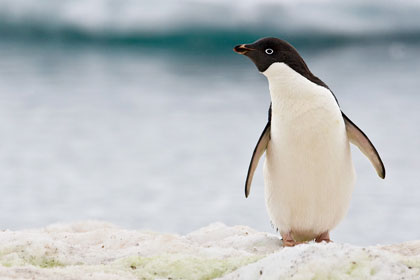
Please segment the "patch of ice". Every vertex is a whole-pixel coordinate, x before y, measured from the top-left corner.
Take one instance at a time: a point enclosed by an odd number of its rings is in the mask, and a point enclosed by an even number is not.
[[[186,279],[212,279],[233,271],[242,266],[256,261],[268,254],[278,250],[281,244],[278,238],[267,233],[261,233],[244,226],[229,227],[220,223],[213,224],[185,236],[147,231],[126,230],[105,222],[88,221],[70,224],[55,224],[42,229],[0,232],[0,279],[33,279],[81,279],[88,275],[90,279],[155,279],[159,278]]]
[[[293,248],[285,248],[259,261],[239,269],[230,274],[224,276],[223,279],[327,279],[337,279],[342,280],[359,279],[420,279],[420,242],[416,242],[412,244],[407,244],[393,245],[389,247],[359,247],[346,244],[336,244],[332,243],[326,244],[310,244],[300,245]],[[414,245],[416,254],[405,254],[407,249],[407,245]],[[413,252],[412,248],[407,250]]]
[[[229,227],[220,223],[215,223],[184,236],[172,234],[122,229],[114,225],[103,222],[88,221],[70,224],[55,224],[42,229],[0,232],[0,279],[173,279],[238,279],[402,279],[420,279],[420,241],[413,241],[398,245],[364,247],[359,247],[346,244],[312,244],[300,245],[293,248],[281,248],[281,242],[277,236],[256,231],[246,226]]]

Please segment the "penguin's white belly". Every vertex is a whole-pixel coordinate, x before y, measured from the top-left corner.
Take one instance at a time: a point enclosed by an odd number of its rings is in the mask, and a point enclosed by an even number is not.
[[[282,233],[291,232],[296,240],[302,240],[313,239],[318,235],[335,227],[345,215],[349,206],[355,178],[348,140],[344,123],[341,112],[332,95],[328,90],[309,81],[294,87],[284,87],[284,83],[276,84],[270,79],[270,90],[272,97],[272,114],[270,140],[267,148],[264,169],[265,195],[267,209],[271,220],[275,227]]]

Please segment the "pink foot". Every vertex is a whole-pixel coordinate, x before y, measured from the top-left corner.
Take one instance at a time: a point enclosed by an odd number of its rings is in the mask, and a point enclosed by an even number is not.
[[[307,243],[305,242],[298,242],[293,239],[291,232],[290,232],[286,234],[281,234],[282,238],[282,241],[283,247],[293,247],[297,245]]]
[[[324,241],[328,243],[333,241],[330,240],[329,232],[327,231],[323,233],[316,237],[315,242],[319,243]]]

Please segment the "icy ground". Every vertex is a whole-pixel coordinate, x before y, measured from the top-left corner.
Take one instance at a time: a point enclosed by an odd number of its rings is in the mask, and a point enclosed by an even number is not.
[[[360,247],[344,244],[312,244],[302,245],[292,248],[281,248],[281,243],[277,236],[271,234],[259,232],[244,226],[228,227],[219,223],[213,224],[184,236],[144,231],[126,230],[108,223],[91,221],[69,224],[58,224],[39,229],[0,232],[0,279],[212,279],[220,277],[224,279],[420,279],[420,241],[414,241],[402,244],[386,246]]]

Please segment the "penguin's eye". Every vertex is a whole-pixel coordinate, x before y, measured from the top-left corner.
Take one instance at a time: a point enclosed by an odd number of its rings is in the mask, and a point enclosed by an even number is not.
[[[268,48],[266,50],[265,48],[265,53],[269,55],[273,54],[274,51],[272,50],[274,49]]]

